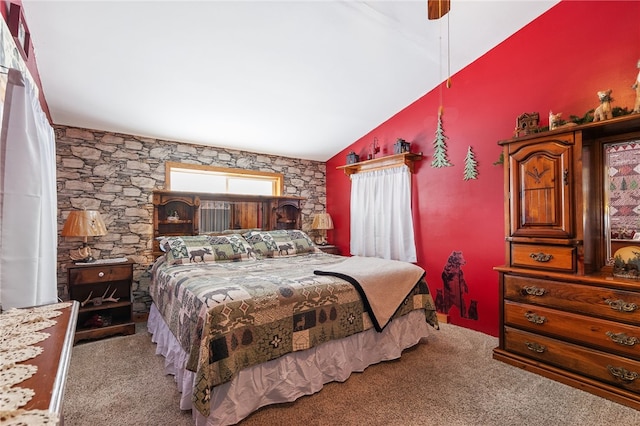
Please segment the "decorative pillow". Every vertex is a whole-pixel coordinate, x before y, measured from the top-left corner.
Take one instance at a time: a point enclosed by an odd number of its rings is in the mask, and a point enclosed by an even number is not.
[[[212,236],[208,235],[167,237],[163,240],[167,254],[167,261],[171,264],[204,263],[255,260],[257,257],[253,249],[241,235],[237,234],[220,236]]]
[[[168,237],[164,237],[164,236],[162,237],[157,237],[156,240],[158,240],[159,244],[159,247],[161,251],[166,252],[167,250]]]
[[[256,254],[262,257],[283,257],[300,255],[319,251],[306,233],[300,230],[275,230],[271,231],[251,231],[243,235],[253,248]]]

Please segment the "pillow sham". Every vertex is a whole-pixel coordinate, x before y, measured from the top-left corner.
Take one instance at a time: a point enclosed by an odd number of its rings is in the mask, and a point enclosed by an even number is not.
[[[256,260],[257,256],[252,247],[244,238],[242,235],[236,234],[214,236],[208,235],[166,237],[163,241],[166,249],[168,263],[173,264],[204,263]]]
[[[257,255],[266,258],[296,256],[320,251],[315,245],[307,234],[300,230],[275,230],[271,231],[253,231],[243,234],[246,240],[250,244]]]
[[[160,250],[163,252],[167,252],[167,242],[168,244],[167,238],[169,237],[165,237],[164,236],[160,237],[157,237],[155,238],[158,242]]]

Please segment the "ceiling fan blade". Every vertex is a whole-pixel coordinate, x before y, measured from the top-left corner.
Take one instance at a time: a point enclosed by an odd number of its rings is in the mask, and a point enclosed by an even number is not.
[[[440,18],[450,11],[450,0],[428,0],[427,6],[428,12],[428,20],[435,20]]]

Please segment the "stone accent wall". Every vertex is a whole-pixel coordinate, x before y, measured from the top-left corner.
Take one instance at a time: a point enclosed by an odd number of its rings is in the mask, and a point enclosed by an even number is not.
[[[134,260],[134,313],[147,313],[151,302],[148,291],[149,281],[149,268],[152,263],[152,190],[165,188],[165,162],[169,161],[281,173],[284,175],[284,194],[305,197],[302,212],[303,229],[308,231],[314,214],[326,210],[326,164],[321,162],[282,157],[122,134],[63,126],[54,126],[56,136],[58,211],[58,230],[62,229],[65,220],[71,210],[84,209],[99,210],[106,224],[109,235],[90,239],[89,244],[96,258],[127,257]],[[58,254],[58,294],[63,299],[68,299],[66,264],[70,261],[69,250],[78,248],[83,243],[78,239],[59,237]]]

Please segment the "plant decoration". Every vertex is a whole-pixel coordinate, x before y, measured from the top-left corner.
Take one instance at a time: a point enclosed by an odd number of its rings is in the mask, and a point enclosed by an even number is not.
[[[469,145],[465,159],[464,176],[464,180],[477,179],[477,161],[475,160],[475,156],[470,146]]]
[[[434,146],[435,149],[433,159],[431,164],[433,168],[449,167],[453,165],[448,161],[447,157],[446,144],[445,140],[447,137],[444,133],[442,125],[442,107],[441,107],[438,114],[438,123],[435,135]]]
[[[593,114],[595,110],[596,109],[592,109],[588,111],[581,117],[574,115],[570,115],[570,120],[571,122],[575,122],[577,124],[583,124],[588,123],[593,121]]]
[[[502,150],[500,153],[499,159],[495,162],[494,161],[493,165],[503,165],[504,163],[504,153]]]

